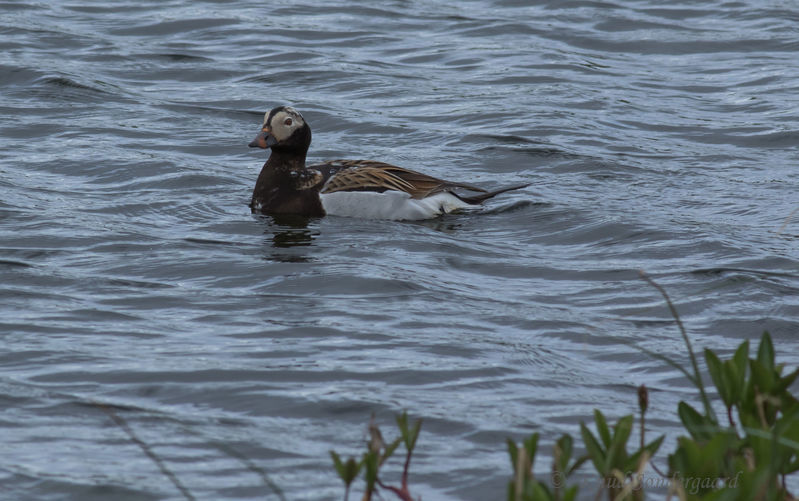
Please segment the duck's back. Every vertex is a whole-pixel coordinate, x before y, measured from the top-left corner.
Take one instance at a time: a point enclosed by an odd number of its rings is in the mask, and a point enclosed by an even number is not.
[[[381,162],[366,160],[335,160],[309,166],[308,169],[318,171],[324,179],[320,189],[319,196],[322,206],[327,214],[341,216],[399,220],[414,220],[427,219],[471,205],[447,190],[459,186],[474,190],[481,190],[473,186],[447,182],[413,171]]]

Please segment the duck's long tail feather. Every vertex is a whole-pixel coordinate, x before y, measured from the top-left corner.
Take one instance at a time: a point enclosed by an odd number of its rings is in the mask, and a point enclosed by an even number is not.
[[[476,205],[480,204],[486,200],[498,195],[509,191],[516,190],[528,187],[532,183],[525,183],[527,184],[516,185],[476,195],[472,196],[467,196],[455,195],[463,201],[469,204]]]

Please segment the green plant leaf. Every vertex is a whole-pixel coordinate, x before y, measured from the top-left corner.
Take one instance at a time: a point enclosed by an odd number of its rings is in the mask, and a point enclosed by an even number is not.
[[[524,467],[528,470],[523,472],[526,476],[532,477],[532,466],[537,448],[537,444],[539,437],[539,433],[534,433],[527,439],[522,441],[522,449],[521,451],[514,441],[509,438],[506,440],[514,474],[514,476],[519,474],[518,470],[520,457],[520,452],[526,457],[527,463]]]
[[[379,466],[378,452],[373,451],[365,452],[361,463],[365,469],[365,478],[367,485],[367,491],[372,492],[377,481]]]
[[[523,442],[523,445],[526,451],[531,464],[531,466],[534,462],[538,444],[539,437],[539,433],[533,433],[528,439]]]
[[[788,412],[784,412],[771,431],[772,436],[771,445],[771,464],[781,473],[786,475],[796,471],[799,464],[799,406]]]
[[[535,481],[531,482],[532,486],[531,494],[529,498],[525,497],[525,500],[529,499],[532,501],[543,501],[552,499],[552,495],[546,487],[545,485],[540,482]]]
[[[776,385],[775,392],[779,394],[782,393],[790,387],[796,380],[799,375],[799,366],[797,369],[787,375],[780,378],[778,384]]]
[[[413,451],[419,435],[420,433],[422,423],[422,419],[418,419],[414,422],[414,426],[411,432],[411,438],[410,445],[408,450]]]
[[[406,438],[409,434],[408,425],[408,418],[407,411],[403,411],[401,414],[396,416],[396,421],[402,437],[404,441]]]
[[[329,452],[332,459],[334,463],[334,466],[340,478],[344,480],[345,477],[344,472],[345,470],[344,465],[339,456],[336,452],[331,450]]]
[[[391,457],[399,445],[402,441],[402,437],[399,437],[389,444],[385,446],[384,452],[380,457],[379,461],[379,465],[382,465],[387,459]]]
[[[518,448],[515,442],[511,439],[507,437],[506,442],[508,447],[508,451],[510,458],[513,471],[515,475],[518,462]]]
[[[774,364],[775,358],[774,349],[770,334],[766,331],[763,332],[758,350],[757,361],[767,369],[772,370],[775,368]]]
[[[353,458],[349,458],[345,464],[346,478],[345,482],[349,485],[359,474],[363,463],[357,461]]]
[[[654,456],[665,438],[664,434],[644,446],[643,448],[639,448],[635,453],[631,455],[624,466],[623,471],[636,471],[640,468],[638,463],[643,453],[646,452],[650,459]]]
[[[605,418],[602,413],[599,409],[594,409],[594,413],[595,423],[599,436],[605,448],[609,447],[611,439],[611,434]]]
[[[722,370],[725,383],[728,387],[729,395],[729,400],[724,403],[729,407],[733,407],[740,404],[745,381],[745,372],[740,372],[735,359],[724,361]]]
[[[632,415],[621,417],[615,426],[610,446],[607,450],[606,464],[609,469],[622,467],[624,462],[626,462],[626,444],[632,431],[633,419]]]
[[[645,445],[644,449],[650,454],[650,457],[654,457],[663,441],[665,439],[665,435],[661,435],[660,437],[650,442],[649,444]]]
[[[734,362],[741,377],[744,378],[746,373],[749,350],[749,341],[747,340],[740,344],[735,353],[732,360]]]
[[[678,414],[682,423],[693,438],[697,440],[709,438],[713,431],[713,423],[709,421],[706,417],[701,415],[693,407],[681,400],[678,406]]]
[[[414,424],[412,429],[408,427],[408,418],[407,411],[403,411],[401,415],[397,416],[396,421],[407,450],[412,453],[421,428],[422,420],[418,419]]]
[[[578,492],[578,487],[579,486],[575,485],[564,490],[562,499],[564,500],[562,501],[572,501],[576,500]]]
[[[330,451],[330,454],[333,460],[335,468],[339,476],[345,484],[348,487],[357,476],[361,470],[362,463],[357,461],[353,458],[349,458],[346,462],[343,462],[338,454],[334,451]]]
[[[557,452],[553,455],[559,460],[555,466],[557,470],[564,473],[567,471],[569,462],[570,462],[573,449],[573,440],[570,435],[564,434],[556,441],[555,446]]]
[[[684,436],[677,439],[677,449],[668,457],[669,467],[669,476],[677,475],[678,477],[682,477],[686,475],[692,475],[695,470],[694,461],[701,460],[699,446],[693,439]]]
[[[602,448],[596,439],[584,423],[580,424],[582,438],[588,454],[592,461],[597,472],[603,477],[607,474],[606,462],[606,458]]]
[[[725,376],[724,366],[716,354],[711,349],[705,349],[704,352],[706,363],[711,376],[711,378],[718,391],[719,395],[727,407],[731,406],[732,398],[731,383]]]
[[[568,476],[570,475],[579,468],[587,461],[591,458],[587,455],[583,455],[575,460],[574,464],[565,471],[566,475]]]
[[[776,374],[773,369],[764,365],[758,360],[750,359],[750,367],[751,381],[761,394],[770,394],[776,385]],[[749,398],[754,398],[754,393],[753,395]]]

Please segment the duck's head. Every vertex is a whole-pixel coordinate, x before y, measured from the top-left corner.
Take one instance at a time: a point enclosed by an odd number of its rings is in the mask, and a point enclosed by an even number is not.
[[[269,148],[275,150],[305,154],[311,142],[311,130],[300,113],[293,108],[286,106],[279,106],[265,114],[264,120],[261,131],[249,145],[250,147]]]

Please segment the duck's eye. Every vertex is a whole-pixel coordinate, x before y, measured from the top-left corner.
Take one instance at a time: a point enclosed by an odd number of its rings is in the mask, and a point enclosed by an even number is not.
[[[284,125],[289,126],[291,126],[293,122],[291,118],[286,118],[284,121]]]

